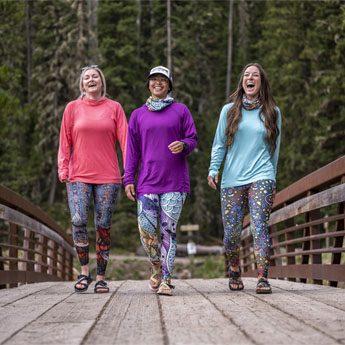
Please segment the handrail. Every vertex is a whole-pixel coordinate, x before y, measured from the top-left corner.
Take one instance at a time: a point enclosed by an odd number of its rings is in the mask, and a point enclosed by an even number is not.
[[[29,202],[16,193],[0,184],[0,288],[13,287],[17,286],[22,283],[30,283],[42,281],[59,280],[73,280],[73,258],[76,254],[74,248],[72,239],[56,222],[40,209]]]
[[[271,249],[271,259],[269,273],[270,277],[287,279],[292,281],[311,282],[318,285],[327,282],[331,286],[338,286],[338,282],[345,282],[345,246],[344,242],[345,232],[345,155],[336,160],[300,179],[277,194],[273,206],[269,224],[272,244]],[[252,247],[253,241],[250,229],[250,215],[247,215],[244,220],[241,238],[241,263],[244,276],[256,276],[256,263]]]

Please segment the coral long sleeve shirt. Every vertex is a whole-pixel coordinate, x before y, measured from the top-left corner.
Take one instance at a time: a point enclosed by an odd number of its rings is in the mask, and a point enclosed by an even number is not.
[[[125,172],[124,185],[134,184],[138,168],[140,164],[137,180],[136,193],[137,197],[143,194],[158,194],[172,192],[190,192],[189,176],[186,156],[195,149],[197,142],[197,134],[193,120],[190,112],[184,104],[173,102],[172,104],[160,111],[150,111],[145,104],[133,112],[130,119],[128,129],[128,146]],[[186,145],[186,149],[179,154],[173,154],[168,147],[173,141],[183,141]]]
[[[68,103],[65,109],[62,122],[60,134],[60,143],[58,155],[58,171],[60,182],[67,179],[71,182],[80,182],[96,184],[111,183],[121,183],[121,175],[115,145],[117,139],[122,150],[123,162],[125,162],[127,135],[127,121],[123,110],[120,104],[105,97],[98,101],[91,100],[85,97]]]

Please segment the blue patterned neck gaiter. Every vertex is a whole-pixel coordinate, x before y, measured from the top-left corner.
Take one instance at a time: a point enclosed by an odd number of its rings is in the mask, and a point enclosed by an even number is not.
[[[173,100],[174,100],[172,97],[168,96],[164,99],[156,99],[151,96],[147,99],[146,104],[147,108],[151,111],[160,111],[171,104],[172,104]]]
[[[262,104],[261,99],[259,98],[253,101],[249,100],[245,95],[244,93],[242,99],[242,103],[243,107],[247,110],[251,110],[260,107]]]

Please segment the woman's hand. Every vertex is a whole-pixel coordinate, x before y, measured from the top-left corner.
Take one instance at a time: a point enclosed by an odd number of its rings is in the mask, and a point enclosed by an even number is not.
[[[216,175],[215,176],[213,180],[212,176],[208,176],[208,185],[212,188],[216,190],[217,189],[216,185],[218,182],[218,174]]]
[[[128,184],[125,188],[125,192],[127,196],[130,200],[135,201],[134,195],[135,197],[135,191],[134,184]]]
[[[62,183],[66,183],[66,184],[70,182],[71,181],[67,178],[68,179],[64,179],[63,178]]]
[[[174,141],[176,142],[172,142],[168,147],[173,154],[177,154],[183,151],[183,143],[180,141]]]

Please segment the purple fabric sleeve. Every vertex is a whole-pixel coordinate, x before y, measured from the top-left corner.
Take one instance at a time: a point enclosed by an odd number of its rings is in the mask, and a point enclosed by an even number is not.
[[[191,114],[187,107],[183,104],[174,102],[160,112],[152,112],[144,105],[133,112],[130,119],[128,129],[126,162],[124,184],[126,185],[135,183],[138,168],[140,163],[137,179],[136,190],[137,197],[143,194],[153,193],[157,194],[171,192],[190,192],[189,181],[189,176],[186,156],[192,152],[195,148],[197,143],[197,134]],[[173,141],[182,141],[186,143],[187,147],[184,151],[178,154],[172,154],[168,147]]]

